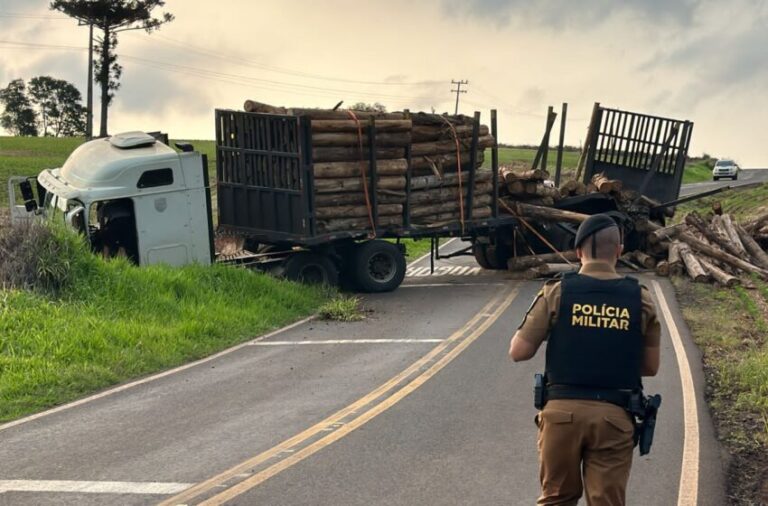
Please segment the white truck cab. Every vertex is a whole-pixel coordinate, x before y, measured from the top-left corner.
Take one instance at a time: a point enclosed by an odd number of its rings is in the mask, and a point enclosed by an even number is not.
[[[55,219],[63,218],[67,224],[87,235],[92,248],[109,256],[124,254],[141,266],[161,263],[177,266],[193,263],[210,264],[214,257],[210,190],[205,156],[193,151],[190,145],[180,145],[183,151],[178,152],[144,132],[127,132],[107,138],[89,141],[78,147],[60,168],[44,170],[36,177],[42,211],[29,198],[32,190],[22,182],[23,205],[15,205],[15,197],[11,191],[12,215],[17,222],[34,212]]]

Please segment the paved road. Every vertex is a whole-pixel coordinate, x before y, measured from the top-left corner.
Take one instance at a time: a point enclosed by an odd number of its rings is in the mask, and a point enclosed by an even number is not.
[[[768,182],[768,169],[744,169],[739,174],[739,179],[735,181],[729,179],[725,180],[702,182],[682,185],[680,194],[683,196],[701,192],[729,185],[733,186],[761,182]]]
[[[471,257],[439,261],[436,275],[429,274],[426,260],[412,267],[403,287],[394,293],[365,297],[372,314],[365,322],[342,324],[310,321],[187,368],[21,424],[0,427],[0,504],[184,504],[267,504],[271,505],[446,504],[532,504],[537,494],[536,434],[531,389],[532,375],[543,367],[542,357],[529,363],[511,364],[506,357],[508,341],[541,283],[513,281],[507,273],[476,270]],[[664,327],[661,375],[646,382],[647,389],[665,396],[652,455],[636,459],[630,487],[631,505],[723,504],[723,479],[719,452],[704,401],[699,357],[680,319],[669,284],[650,278],[646,280],[667,302],[673,329]],[[690,359],[690,367],[678,368],[681,357]],[[462,244],[454,240],[444,251],[456,250]],[[679,333],[679,355],[673,350]]]

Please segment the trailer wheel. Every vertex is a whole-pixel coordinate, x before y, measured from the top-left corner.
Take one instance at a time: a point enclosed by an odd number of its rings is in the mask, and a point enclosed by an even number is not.
[[[381,240],[372,240],[359,245],[354,252],[352,268],[354,279],[358,288],[363,291],[372,293],[392,291],[400,285],[405,277],[406,265],[404,256],[397,246],[389,242]]]
[[[288,257],[284,263],[283,274],[286,278],[291,280],[309,284],[322,284],[332,286],[337,286],[339,281],[338,272],[333,262],[326,256],[311,252],[299,252]]]
[[[472,249],[474,257],[479,265],[484,269],[488,270],[492,269],[491,265],[487,257],[487,251],[488,245],[479,243],[474,243]]]

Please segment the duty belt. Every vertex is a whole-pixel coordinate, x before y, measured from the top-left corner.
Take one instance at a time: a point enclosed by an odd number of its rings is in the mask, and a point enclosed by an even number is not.
[[[629,390],[596,389],[584,387],[578,387],[562,385],[551,385],[547,387],[546,400],[566,399],[579,400],[592,400],[606,402],[616,405],[629,411],[632,407],[632,397],[633,391]]]

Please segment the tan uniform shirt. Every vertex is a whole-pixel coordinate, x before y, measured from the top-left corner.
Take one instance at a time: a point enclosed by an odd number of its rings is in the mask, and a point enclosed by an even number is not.
[[[557,320],[559,314],[561,287],[559,280],[553,280],[546,283],[535,300],[518,331],[521,338],[538,347],[546,339]],[[653,300],[649,291],[646,287],[641,285],[642,310],[641,323],[641,330],[643,334],[645,347],[658,347],[660,340],[660,327]],[[613,265],[606,262],[593,261],[583,265],[578,273],[602,280],[615,279],[622,277],[616,271]]]

